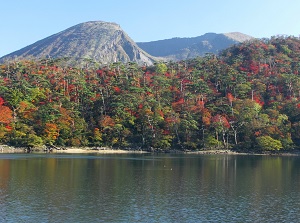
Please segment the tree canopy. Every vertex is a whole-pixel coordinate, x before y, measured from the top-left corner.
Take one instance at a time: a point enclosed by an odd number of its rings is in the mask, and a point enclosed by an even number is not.
[[[189,149],[228,148],[253,150],[275,150],[297,148],[300,144],[300,76],[300,39],[292,37],[273,37],[269,39],[256,40],[233,46],[225,50],[218,56],[211,54],[186,61],[158,63],[153,66],[139,66],[132,62],[125,64],[119,63],[98,67],[100,65],[86,66],[81,68],[65,66],[62,59],[46,59],[38,61],[13,61],[0,65],[0,143],[16,146],[36,146],[49,143],[61,146],[105,146],[122,148],[126,147],[130,148]]]

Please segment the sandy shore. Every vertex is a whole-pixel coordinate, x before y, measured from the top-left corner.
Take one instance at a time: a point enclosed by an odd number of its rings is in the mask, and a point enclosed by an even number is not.
[[[125,150],[109,149],[105,149],[95,150],[83,148],[69,148],[66,150],[54,150],[54,152],[59,153],[92,153],[109,154],[113,154],[132,153],[150,153],[150,152],[138,150]],[[195,154],[226,154],[230,155],[241,154],[243,153],[238,153],[234,151],[228,150],[217,150],[197,151],[190,151],[186,152],[180,151],[172,151],[172,150],[168,153],[174,153]]]
[[[91,153],[110,154],[116,154],[135,153],[147,153],[146,151],[136,150],[122,150],[106,148],[99,148],[98,150],[90,148],[79,148],[67,147],[69,148],[61,149],[54,149],[50,152],[53,153],[65,153],[76,154]],[[26,153],[25,148],[17,148],[5,145],[0,145],[0,153]],[[38,152],[41,153],[41,152],[45,153],[44,148],[36,148],[32,151],[34,152]]]
[[[109,154],[116,154],[133,153],[147,153],[146,151],[132,150],[127,150],[109,149],[105,149],[95,150],[88,148],[68,148],[65,150],[53,150],[54,153],[74,153],[72,154],[79,153],[92,153]]]

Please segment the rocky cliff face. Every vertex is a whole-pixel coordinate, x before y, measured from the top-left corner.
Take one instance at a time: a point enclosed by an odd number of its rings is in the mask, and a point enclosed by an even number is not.
[[[124,62],[134,61],[140,64],[151,64],[155,59],[138,47],[136,43],[124,32],[118,24],[99,21],[92,22],[88,22],[79,24],[41,40],[33,44],[0,58],[0,62],[12,58],[45,58],[49,57],[54,58],[68,57],[74,60],[89,59],[105,64],[119,61]]]

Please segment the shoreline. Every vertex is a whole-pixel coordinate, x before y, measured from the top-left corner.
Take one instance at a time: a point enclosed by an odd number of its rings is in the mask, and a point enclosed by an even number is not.
[[[41,153],[74,154],[142,154],[153,153],[179,154],[202,155],[249,155],[284,156],[300,156],[300,150],[288,151],[279,151],[273,152],[271,151],[262,153],[242,152],[244,151],[239,152],[228,149],[201,150],[197,151],[184,151],[178,150],[160,151],[156,151],[152,152],[143,150],[137,150],[115,149],[103,147],[96,149],[89,147],[67,147],[64,149],[54,149],[50,151],[46,151],[42,148],[37,148],[30,152],[35,153]],[[27,153],[25,148],[18,148],[5,145],[0,145],[0,154]]]
[[[64,149],[55,149],[55,148],[50,151],[43,148],[37,148],[33,149],[30,153],[59,153],[64,154],[62,153],[71,154],[85,154],[89,153],[110,154],[124,154],[129,153],[127,154],[134,153],[148,153],[150,152],[139,150],[132,150],[114,149],[101,147],[100,149],[94,149],[87,147],[81,147],[83,148],[77,147],[67,147]],[[0,145],[0,154],[11,153],[28,153],[25,148],[18,148],[10,146],[4,145]]]

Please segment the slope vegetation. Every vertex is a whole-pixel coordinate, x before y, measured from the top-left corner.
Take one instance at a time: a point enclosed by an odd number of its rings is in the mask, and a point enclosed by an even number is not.
[[[0,76],[0,143],[18,146],[33,146],[47,143],[62,146],[103,146],[151,149],[155,148],[166,150],[172,148],[194,150],[212,148],[230,148],[238,150],[258,151],[279,150],[296,148],[300,147],[300,39],[291,37],[274,37],[270,39],[257,40],[234,46],[222,52],[220,56],[210,55],[180,62],[158,63],[154,66],[139,66],[135,63],[113,63],[108,66],[93,67],[93,63],[87,68],[82,69],[60,65],[55,60],[49,59],[36,62],[28,61],[19,61],[1,65]]]

